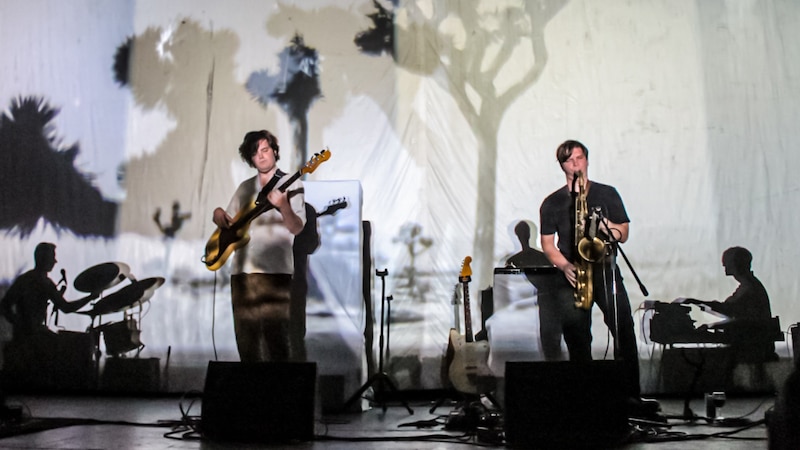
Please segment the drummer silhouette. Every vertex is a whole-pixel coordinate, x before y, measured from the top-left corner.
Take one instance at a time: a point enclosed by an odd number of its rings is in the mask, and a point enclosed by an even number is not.
[[[94,299],[98,298],[99,293],[94,292],[78,300],[72,301],[65,300],[63,296],[66,289],[65,271],[62,271],[62,280],[57,284],[52,281],[48,275],[53,269],[57,261],[56,256],[56,247],[53,243],[42,242],[36,246],[34,253],[35,268],[19,276],[10,287],[1,303],[0,310],[13,327],[13,336],[12,341],[22,341],[29,340],[35,336],[53,334],[46,323],[48,306],[52,303],[54,310],[70,313],[77,311]]]
[[[34,253],[35,268],[17,277],[0,303],[0,311],[13,327],[12,340],[6,345],[4,353],[4,383],[7,387],[10,379],[18,384],[26,384],[30,386],[48,386],[57,382],[53,376],[57,369],[70,363],[64,360],[64,340],[47,325],[47,309],[52,303],[54,314],[58,311],[69,313],[77,311],[94,299],[98,297],[99,293],[93,292],[79,300],[67,301],[63,296],[66,289],[66,275],[62,269],[62,279],[56,284],[48,276],[57,262],[54,243],[42,242],[36,246]]]

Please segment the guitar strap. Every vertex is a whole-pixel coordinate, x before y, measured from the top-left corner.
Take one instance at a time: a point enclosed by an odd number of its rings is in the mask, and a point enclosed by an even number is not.
[[[265,200],[268,193],[274,188],[277,183],[282,177],[286,175],[284,172],[279,169],[277,169],[273,177],[262,189],[257,196],[255,201],[256,205],[260,205]]]

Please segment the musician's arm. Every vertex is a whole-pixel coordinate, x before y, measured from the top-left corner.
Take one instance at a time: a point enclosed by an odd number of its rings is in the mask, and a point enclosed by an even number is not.
[[[706,308],[721,314],[730,316],[730,310],[725,303],[715,300],[707,301],[709,300],[701,300],[693,298],[679,298],[681,299],[676,299],[675,303],[686,304],[692,304],[697,305],[704,309]]]
[[[601,223],[601,231],[605,233],[609,236],[612,236],[616,242],[620,243],[624,243],[628,240],[629,232],[629,223],[625,223],[619,224],[612,222],[606,218],[604,218]]]
[[[575,287],[576,279],[575,267],[571,262],[567,260],[557,247],[555,243],[555,234],[541,235],[541,243],[542,249],[549,262],[562,271],[570,283]]]
[[[99,293],[92,293],[78,300],[72,301],[67,301],[63,296],[63,290],[57,289],[53,284],[49,298],[57,309],[66,313],[71,313],[80,309],[91,301],[99,297]]]
[[[279,190],[274,190],[269,192],[267,197],[268,201],[278,209],[284,221],[284,225],[292,234],[297,235],[302,231],[305,225],[305,203],[302,188],[292,191],[282,192]]]

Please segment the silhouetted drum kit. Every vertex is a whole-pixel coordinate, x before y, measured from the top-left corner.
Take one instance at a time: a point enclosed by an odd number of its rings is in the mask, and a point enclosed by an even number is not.
[[[76,312],[92,318],[92,330],[103,334],[106,347],[106,353],[111,356],[116,356],[132,350],[140,349],[144,346],[139,339],[140,331],[135,320],[127,311],[140,307],[151,299],[156,290],[165,283],[164,277],[154,277],[138,280],[131,275],[130,268],[127,264],[119,262],[106,262],[91,267],[85,270],[76,277],[73,284],[76,290],[87,293],[97,293],[101,298],[93,303],[91,309]],[[95,318],[118,312],[124,312],[124,321],[95,325]],[[103,295],[103,292],[120,284],[126,279],[131,280],[129,284],[107,295]]]

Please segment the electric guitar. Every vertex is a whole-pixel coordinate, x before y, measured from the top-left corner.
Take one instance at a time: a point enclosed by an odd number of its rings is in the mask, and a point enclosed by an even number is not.
[[[491,373],[487,363],[489,352],[488,341],[474,341],[471,323],[471,313],[468,284],[471,280],[472,272],[470,266],[472,258],[468,255],[463,262],[459,280],[463,288],[464,320],[464,335],[460,334],[456,328],[450,330],[448,349],[448,355],[452,357],[449,366],[448,373],[449,379],[454,388],[460,392],[470,394],[478,394],[483,393],[481,378],[490,377]]]
[[[233,252],[247,244],[250,238],[248,233],[250,224],[254,218],[275,207],[266,200],[265,192],[264,199],[255,201],[237,213],[230,227],[226,228],[217,228],[206,244],[205,254],[202,260],[209,270],[215,271],[222,267]],[[288,187],[303,175],[311,173],[323,162],[330,158],[330,152],[327,148],[312,156],[310,160],[277,189],[284,193]]]

